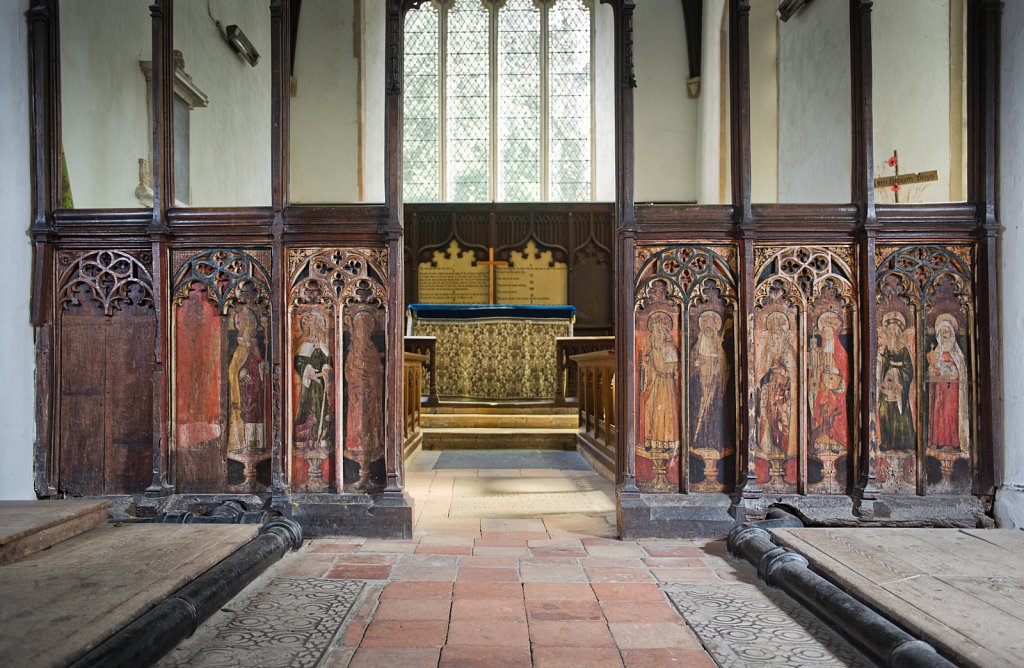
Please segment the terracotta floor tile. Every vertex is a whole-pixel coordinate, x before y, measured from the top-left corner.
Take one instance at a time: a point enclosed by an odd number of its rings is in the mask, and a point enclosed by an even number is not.
[[[600,603],[606,618],[608,622],[678,622],[682,618],[669,602],[607,600]]]
[[[549,547],[537,547],[530,545],[532,555],[539,558],[548,557],[587,557],[587,551],[581,546]]]
[[[280,566],[278,570],[274,572],[277,576],[289,578],[322,578],[330,569],[332,564],[316,561],[295,561]]]
[[[529,519],[484,519],[480,520],[481,531],[486,532],[532,532],[547,533],[542,519]]]
[[[533,652],[534,668],[578,668],[583,665],[589,668],[620,668],[624,665],[617,650],[612,648],[551,647],[536,647]]]
[[[612,583],[593,583],[592,587],[600,601],[617,600],[653,601],[665,602],[666,598],[657,585],[641,583],[618,584]]]
[[[445,644],[448,625],[448,621],[406,620],[377,620],[370,622],[359,648],[370,647],[439,647]]]
[[[526,600],[595,600],[595,593],[589,584],[577,583],[527,583],[523,585]]]
[[[654,582],[654,578],[650,575],[646,569],[620,568],[584,568],[589,579],[593,583],[641,583]]]
[[[672,545],[644,544],[641,546],[645,552],[652,557],[669,557],[692,558],[699,558],[704,556],[704,552],[699,548],[691,546]]]
[[[531,564],[520,562],[520,573],[523,582],[538,583],[584,583],[588,581],[586,574],[582,568],[574,563],[565,565]]]
[[[719,580],[711,569],[705,568],[654,568],[650,570],[660,582],[696,582],[715,581]]]
[[[668,666],[678,666],[682,668],[718,668],[716,664],[704,649],[649,648],[647,649],[625,649],[621,651],[626,668],[644,668]]]
[[[453,545],[431,544],[425,544],[421,543],[417,548],[415,554],[462,555],[470,555],[472,552],[472,547],[468,545]]]
[[[445,554],[404,554],[399,562],[400,565],[404,567],[414,566],[423,567],[454,567],[458,562],[458,556]]]
[[[519,582],[519,576],[516,570],[511,568],[487,568],[459,567],[456,580],[467,582]]]
[[[376,553],[352,553],[348,554],[340,554],[335,560],[335,565],[339,565],[343,564],[350,565],[393,565],[398,559],[398,555],[394,554]]]
[[[409,599],[389,598],[381,601],[373,616],[373,620],[417,620],[448,621],[451,613],[451,605],[449,598],[439,598]]]
[[[604,621],[604,616],[601,608],[595,600],[542,600],[532,599],[526,602],[526,610],[531,623],[535,621]]]
[[[451,645],[447,645],[442,650],[439,666],[446,668],[530,668],[532,664],[530,650],[526,648],[493,646]]]
[[[615,648],[615,642],[610,632],[607,624],[603,621],[530,621],[530,641],[534,647],[586,647],[590,648],[601,647]]]
[[[514,557],[493,557],[471,556],[466,556],[459,559],[459,567],[488,568],[515,568],[518,560]]]
[[[331,568],[324,577],[328,579],[374,580],[385,580],[389,578],[391,574],[391,566],[348,564],[343,564]]]
[[[413,553],[420,542],[416,540],[408,541],[402,540],[367,540],[357,551],[361,553],[368,552],[401,553]]]
[[[455,583],[454,594],[456,599],[463,599],[482,598],[486,599],[499,598],[512,598],[523,599],[523,586],[517,583],[487,583],[462,581]]]
[[[394,582],[387,585],[381,593],[381,599],[433,599],[440,598],[449,599],[452,594],[452,582]]]
[[[507,646],[527,648],[530,642],[528,627],[525,622],[504,621],[476,620],[452,620],[448,632],[448,645],[470,645]]]
[[[702,646],[692,632],[681,620],[677,622],[612,622],[608,624],[617,646],[621,649],[667,648],[698,649]]]
[[[507,598],[456,598],[453,602],[451,610],[451,620],[482,620],[526,622],[527,618],[525,605],[522,599],[505,597]]]
[[[512,537],[490,536],[483,534],[481,538],[475,541],[475,548],[485,547],[522,548],[528,548],[528,539]]]
[[[404,648],[369,647],[359,649],[352,658],[349,668],[394,668],[398,666],[408,667],[435,666],[439,660],[440,648]]]
[[[656,558],[650,557],[642,560],[645,565],[651,568],[698,568],[706,566],[701,559],[695,558]]]
[[[308,545],[304,549],[309,552],[314,553],[334,553],[336,554],[353,552],[361,547],[362,543],[350,542],[341,542],[330,540],[314,540]]]
[[[505,557],[526,558],[530,557],[530,549],[526,547],[505,547],[483,546],[474,546],[473,553],[474,556],[482,556]]]
[[[640,548],[634,544],[630,543],[622,543],[616,544],[601,543],[597,544],[587,544],[586,549],[590,557],[613,557],[640,558],[646,556]]]

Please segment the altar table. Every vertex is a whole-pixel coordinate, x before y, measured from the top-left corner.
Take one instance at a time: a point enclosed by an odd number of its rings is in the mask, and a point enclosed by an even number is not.
[[[519,401],[553,399],[556,373],[556,338],[571,336],[576,310],[571,306],[459,305],[413,304],[408,307],[407,334],[411,336],[436,336],[437,392],[441,400]]]

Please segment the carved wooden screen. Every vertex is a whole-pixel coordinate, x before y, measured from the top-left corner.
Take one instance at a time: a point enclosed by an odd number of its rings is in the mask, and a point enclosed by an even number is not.
[[[58,491],[72,495],[141,494],[152,481],[153,411],[152,389],[157,321],[154,309],[151,253],[144,251],[59,252],[57,289],[60,324],[58,331],[58,377],[60,381],[57,399],[59,445],[56,464]]]
[[[365,492],[382,490],[386,483],[385,461],[386,415],[385,383],[387,308],[387,249],[381,248],[290,249],[289,253],[288,324],[286,355],[291,371],[286,411],[289,452],[288,473],[292,490],[303,492],[352,491]]]
[[[634,364],[637,392],[636,433],[637,437],[636,484],[644,492],[723,492],[733,490],[736,478],[736,441],[737,409],[735,375],[736,329],[736,250],[734,246],[672,245],[637,248],[637,263]]]
[[[900,494],[971,494],[975,456],[975,393],[973,285],[973,254],[970,246],[915,245],[911,246],[881,246],[876,250],[877,268],[878,339],[876,433],[872,435],[876,458],[877,485],[885,492]]]
[[[765,491],[780,493],[846,494],[852,487],[856,472],[853,447],[855,430],[858,333],[852,247],[845,246],[755,248],[755,308],[750,326],[750,403],[756,426],[750,453],[758,485]]]
[[[172,407],[173,443],[171,468],[178,491],[190,493],[239,492],[261,492],[271,485],[271,379],[268,361],[271,336],[269,250],[231,249],[199,251],[176,250],[172,252],[172,342],[173,378]]]

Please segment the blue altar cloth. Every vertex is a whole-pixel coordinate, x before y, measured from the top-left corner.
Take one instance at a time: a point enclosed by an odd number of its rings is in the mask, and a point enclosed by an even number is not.
[[[557,319],[574,319],[576,312],[575,306],[566,305],[551,306],[545,305],[470,304],[458,305],[430,304],[412,304],[407,307],[410,314],[421,319],[459,319],[504,318]]]

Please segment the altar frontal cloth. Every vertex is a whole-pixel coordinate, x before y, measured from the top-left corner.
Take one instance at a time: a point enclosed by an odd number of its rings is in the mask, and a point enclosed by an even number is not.
[[[407,333],[414,336],[432,336],[436,338],[436,372],[438,395],[441,400],[532,401],[553,399],[556,379],[556,338],[571,336],[576,309],[571,306],[471,305],[414,305],[409,306]]]

